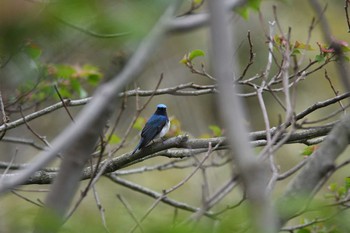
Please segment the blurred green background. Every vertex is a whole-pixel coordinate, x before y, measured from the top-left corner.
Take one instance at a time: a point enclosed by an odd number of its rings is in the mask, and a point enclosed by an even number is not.
[[[45,77],[47,67],[57,67],[65,65],[81,70],[86,64],[94,67],[93,74],[97,73],[105,80],[116,76],[124,64],[142,39],[149,31],[171,1],[158,0],[154,1],[78,0],[74,1],[64,0],[51,2],[30,0],[1,0],[0,5],[0,90],[5,103],[9,103],[22,91],[34,86],[37,81]],[[236,15],[232,19],[235,42],[235,55],[239,58],[235,75],[239,76],[249,60],[249,45],[246,34],[250,31],[255,55],[254,63],[246,75],[251,76],[264,71],[268,54],[266,34],[268,30],[268,21],[274,20],[272,5],[276,5],[279,22],[284,32],[288,32],[288,26],[292,28],[291,41],[306,42],[309,28],[314,13],[306,0],[287,0],[283,1],[261,1],[261,18],[257,12],[251,11],[248,20]],[[185,54],[195,49],[202,49],[207,55],[196,59],[195,64],[199,67],[202,62],[210,74],[210,44],[208,26],[184,33],[171,33],[149,57],[149,62],[146,69],[136,82],[129,85],[128,89],[139,87],[144,90],[153,90],[162,72],[165,76],[159,88],[175,86],[184,83],[213,84],[213,82],[190,72],[180,61]],[[157,103],[165,103],[168,107],[168,114],[180,121],[182,131],[187,133],[192,137],[200,137],[211,132],[208,126],[213,125],[224,127],[220,122],[214,94],[198,96],[155,96],[141,116],[148,118],[153,112]],[[105,211],[107,226],[111,232],[128,232],[135,224],[115,194],[125,196],[138,217],[142,216],[152,204],[154,200],[115,184],[106,178],[101,178],[96,188]],[[29,232],[38,208],[10,193],[0,199],[0,232]],[[335,96],[324,76],[324,68],[308,77],[297,87],[296,104],[296,112],[300,112],[314,103]],[[91,192],[65,226],[62,232],[104,232],[101,217]],[[159,192],[175,185],[190,173],[193,168],[165,170],[125,176],[129,180]],[[181,210],[176,215],[173,208],[161,203],[150,215],[142,225],[151,232],[163,232],[163,228],[185,220],[190,214]],[[71,120],[62,109],[30,122],[31,127],[50,141],[69,124]],[[348,38],[347,27],[343,9],[344,1],[325,1],[321,4],[328,3],[326,14],[335,38],[346,42]],[[168,196],[195,206],[201,206],[203,177],[199,172],[181,188]],[[36,155],[37,151],[27,146],[7,143],[0,141],[0,157],[2,161],[9,161],[16,154],[16,163],[27,162]],[[305,146],[299,144],[286,145],[275,154],[282,173],[303,159],[301,152]],[[256,96],[244,99],[248,110],[247,123],[252,130],[264,130],[264,124]],[[232,175],[229,165],[208,170],[211,193],[220,186]],[[246,215],[244,206],[238,210],[227,211],[223,216],[224,228],[217,232],[234,232],[234,229]],[[121,138],[135,112],[135,97],[130,97],[127,101],[127,109],[116,132]],[[276,102],[273,97],[267,94],[265,98],[272,126],[277,125],[283,110]],[[56,96],[40,100],[40,105],[36,106],[29,100],[21,100],[25,115],[59,101]],[[325,43],[318,26],[312,32],[310,44],[315,50],[306,52],[305,65],[318,54],[317,42]],[[29,138],[38,141],[26,127],[23,125],[6,132],[6,136]],[[242,194],[237,189],[215,208],[219,209],[240,200]],[[326,68],[336,90],[343,92],[332,63]],[[138,131],[134,129],[126,147],[115,156],[131,150],[138,141]],[[87,93],[76,93],[70,98],[75,99],[86,96],[91,96],[96,86],[86,83],[84,87]],[[338,104],[311,115],[308,119],[317,119],[338,109]],[[44,200],[46,192],[19,192],[32,200]],[[135,167],[166,163],[169,159],[155,158],[134,166]],[[209,231],[215,228],[215,222],[204,218],[200,226]],[[14,105],[9,117],[11,121],[22,117]],[[21,187],[32,190],[40,189],[47,190],[49,185]],[[343,175],[337,172],[330,182],[342,182]],[[287,180],[278,183],[276,194],[284,190]],[[190,8],[191,1],[185,1],[178,14]],[[73,114],[77,113],[82,107],[69,108]],[[191,232],[192,228],[179,230],[178,232]],[[144,104],[148,98],[140,97],[140,102]],[[195,12],[206,11],[205,5]],[[279,69],[273,66],[271,76]],[[224,156],[226,152],[220,151],[217,156]],[[86,181],[82,181],[81,186],[86,185]],[[276,29],[276,34],[282,33]],[[155,221],[158,227],[154,229]],[[114,122],[114,115],[110,122]]]

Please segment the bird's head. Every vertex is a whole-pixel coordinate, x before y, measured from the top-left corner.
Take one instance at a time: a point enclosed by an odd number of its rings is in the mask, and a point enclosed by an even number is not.
[[[168,107],[166,105],[162,104],[158,104],[157,107],[157,109],[165,109]]]
[[[167,109],[166,105],[162,104],[158,104],[157,107],[155,114],[158,115],[168,116],[167,115]]]

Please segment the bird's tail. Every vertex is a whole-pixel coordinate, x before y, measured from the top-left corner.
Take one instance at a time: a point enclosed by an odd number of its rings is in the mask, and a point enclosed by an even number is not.
[[[143,140],[142,138],[136,147],[133,151],[131,155],[134,155],[132,154],[136,153],[137,150],[139,150],[141,145],[143,141]]]

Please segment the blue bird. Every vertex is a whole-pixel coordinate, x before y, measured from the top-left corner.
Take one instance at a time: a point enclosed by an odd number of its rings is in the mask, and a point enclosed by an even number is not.
[[[163,137],[168,131],[170,127],[170,122],[168,118],[166,109],[166,105],[162,104],[158,104],[155,112],[149,119],[145,125],[141,133],[141,138],[139,143],[132,153],[133,154],[138,150],[140,150],[145,147],[153,140],[159,137]]]

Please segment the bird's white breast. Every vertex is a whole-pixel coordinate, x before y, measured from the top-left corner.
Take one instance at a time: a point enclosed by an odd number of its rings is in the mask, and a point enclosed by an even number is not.
[[[170,127],[170,121],[168,121],[163,128],[159,134],[159,137],[162,137],[169,131]]]

